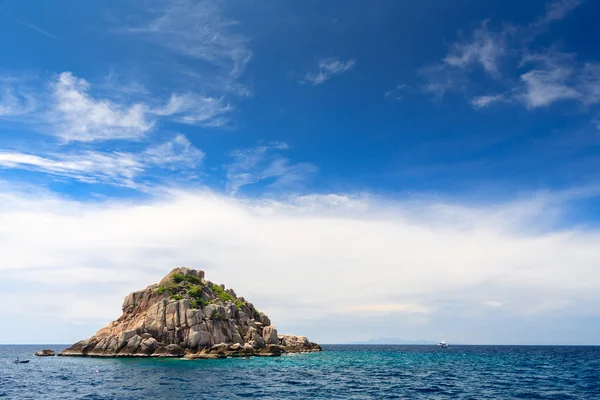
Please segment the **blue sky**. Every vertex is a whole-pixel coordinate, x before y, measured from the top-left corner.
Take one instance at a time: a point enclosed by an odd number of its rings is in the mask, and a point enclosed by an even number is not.
[[[57,0],[52,2],[4,0],[0,5],[0,86],[0,240],[6,296],[19,296],[34,287],[50,308],[39,313],[53,328],[53,341],[70,341],[91,333],[101,322],[117,316],[122,295],[158,279],[177,264],[197,267],[251,297],[286,328],[308,333],[316,340],[334,342],[390,337],[482,343],[596,343],[600,328],[597,321],[598,252],[592,246],[598,235],[598,146],[600,142],[600,55],[597,47],[599,4],[592,1],[328,1],[213,1],[169,0],[84,2]],[[349,313],[363,313],[368,330],[340,334]],[[0,342],[46,340],[9,333]],[[317,303],[302,289],[310,284],[328,306]],[[0,320],[19,320],[27,328],[26,315],[5,313]],[[76,305],[83,287],[91,294],[88,303]],[[100,303],[107,305],[92,318],[86,310]],[[298,274],[290,289],[288,268]],[[285,307],[296,309],[298,318],[289,317]],[[57,309],[65,321],[54,322]],[[361,290],[361,283],[379,290]]]

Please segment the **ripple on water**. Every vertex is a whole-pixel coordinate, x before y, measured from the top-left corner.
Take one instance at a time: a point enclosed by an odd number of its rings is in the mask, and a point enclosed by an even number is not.
[[[312,399],[516,399],[570,400],[575,399],[600,399],[600,347],[554,347],[456,346],[450,351],[441,352],[433,346],[326,346],[323,353],[276,358],[261,358],[193,361],[142,359],[42,358],[31,358],[31,364],[18,366],[10,362],[16,355],[23,358],[44,346],[0,346],[0,397],[10,399],[52,400],[57,399],[109,399],[138,400],[150,398],[188,398],[192,399],[217,398]]]

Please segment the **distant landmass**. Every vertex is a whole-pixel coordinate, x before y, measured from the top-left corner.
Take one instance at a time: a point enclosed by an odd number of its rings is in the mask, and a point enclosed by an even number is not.
[[[416,345],[425,345],[438,344],[434,341],[422,340],[411,340],[396,338],[375,338],[377,339],[372,339],[364,341],[353,342],[349,344],[365,344],[369,345],[380,344],[395,344]]]

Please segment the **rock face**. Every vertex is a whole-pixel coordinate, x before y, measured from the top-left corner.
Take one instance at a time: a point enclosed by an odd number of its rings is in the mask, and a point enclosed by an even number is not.
[[[55,356],[55,352],[52,350],[40,350],[33,355],[38,356]]]
[[[58,356],[137,357],[162,357],[217,358],[231,356],[276,356],[288,352],[309,352],[320,351],[321,347],[302,336],[280,335],[266,314],[257,311],[253,304],[240,297],[232,290],[205,280],[203,271],[183,267],[174,269],[157,284],[151,285],[144,289],[127,295],[122,306],[123,313],[120,318],[101,329],[92,337],[81,341],[62,351]]]

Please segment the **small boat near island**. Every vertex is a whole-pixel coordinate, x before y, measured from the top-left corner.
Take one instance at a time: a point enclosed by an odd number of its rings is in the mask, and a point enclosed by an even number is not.
[[[448,348],[448,345],[443,339],[438,345],[439,348]]]
[[[31,361],[29,360],[19,360],[18,358],[13,361],[14,364],[23,364],[28,363]]]

